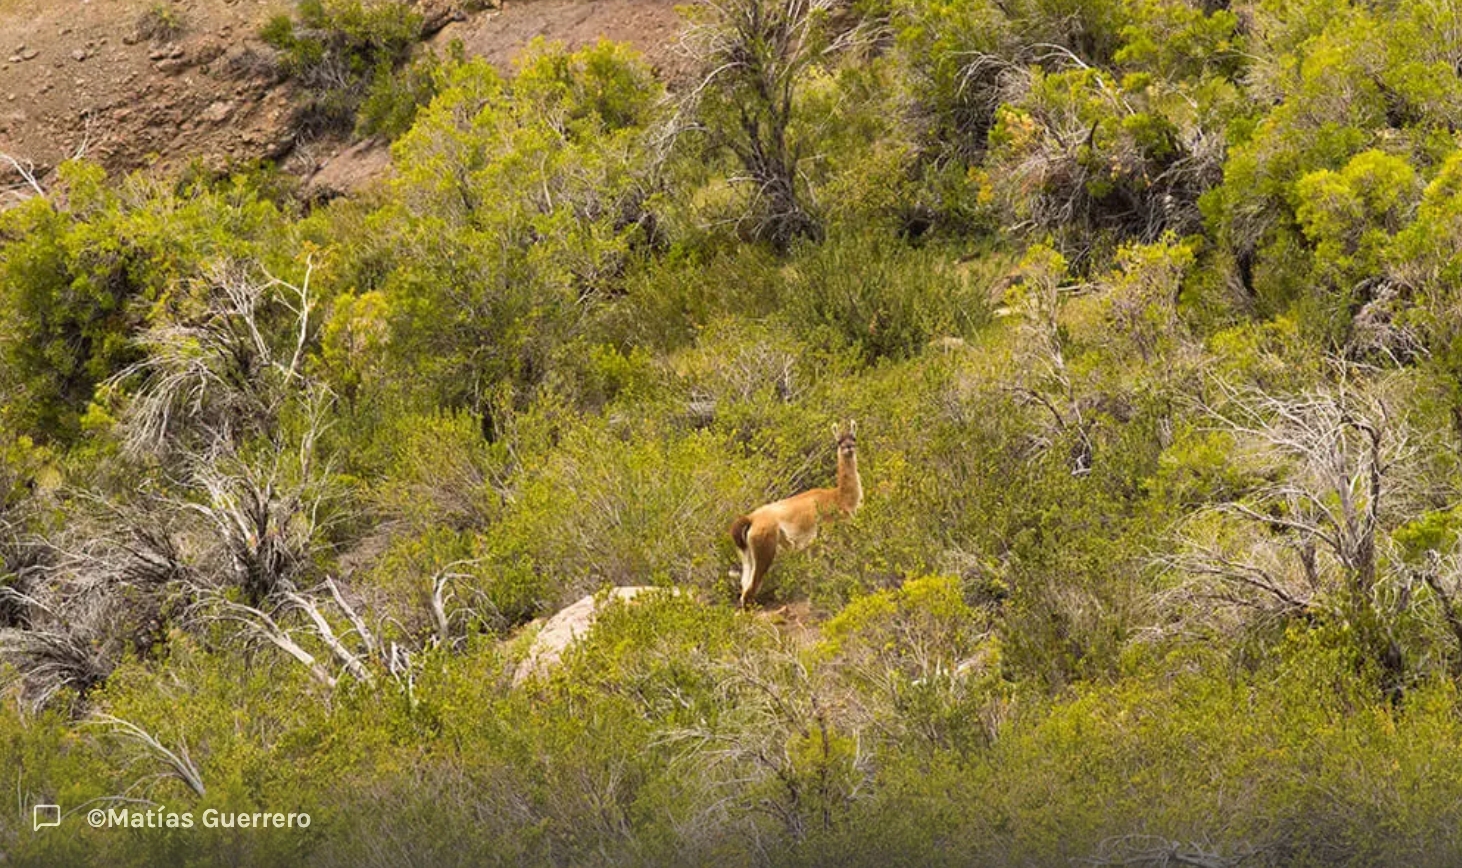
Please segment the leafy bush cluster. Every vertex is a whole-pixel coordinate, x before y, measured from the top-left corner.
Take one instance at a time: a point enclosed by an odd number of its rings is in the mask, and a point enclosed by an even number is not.
[[[304,206],[268,172],[164,184],[72,162],[52,190],[0,215],[0,764],[19,802],[309,811],[310,834],[157,829],[47,836],[0,824],[0,848],[17,864],[756,864],[1437,865],[1457,862],[1462,659],[1462,389],[1462,150],[1454,134],[1462,35],[1442,4],[1260,1],[1240,9],[1176,0],[825,3],[814,0],[734,0],[693,13],[686,40],[698,74],[670,89],[626,46],[531,47],[511,74],[459,55],[406,67],[420,22],[401,4],[308,3],[269,30],[301,81],[350,93],[348,117],[393,136],[394,178],[373,196]],[[833,480],[832,425],[855,418],[865,504],[803,551],[779,555],[755,612],[740,612],[730,522],[754,507]],[[613,585],[662,588],[600,608],[595,626],[540,672],[525,664],[546,616]]]
[[[431,94],[423,93],[422,70],[412,68],[412,77],[397,82],[392,73],[409,59],[421,35],[422,17],[406,0],[299,0],[296,18],[282,13],[270,19],[259,32],[264,42],[281,53],[281,72],[297,82],[304,95],[295,124],[306,132],[319,133],[352,128],[363,102],[367,105],[363,122],[369,132],[400,132],[401,120],[394,116]]]

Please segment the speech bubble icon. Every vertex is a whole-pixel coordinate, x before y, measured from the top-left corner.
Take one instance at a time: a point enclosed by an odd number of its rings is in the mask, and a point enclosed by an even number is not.
[[[59,805],[47,804],[39,804],[34,806],[33,813],[33,832],[43,827],[59,826],[61,821],[61,810]]]

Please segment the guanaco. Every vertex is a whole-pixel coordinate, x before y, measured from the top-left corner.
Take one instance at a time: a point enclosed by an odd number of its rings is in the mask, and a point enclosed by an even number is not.
[[[804,548],[814,540],[821,522],[851,516],[862,503],[862,490],[856,455],[856,422],[850,422],[846,431],[833,426],[838,455],[836,487],[813,489],[760,507],[736,519],[729,530],[732,538],[742,558],[741,606],[749,608],[778,551],[784,549],[795,551]]]

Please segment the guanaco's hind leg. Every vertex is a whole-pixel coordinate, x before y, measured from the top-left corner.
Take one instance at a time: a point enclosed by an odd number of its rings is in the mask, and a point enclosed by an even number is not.
[[[748,545],[744,553],[741,604],[743,608],[750,608],[762,581],[771,565],[777,550],[779,529],[774,525],[768,528],[754,529],[748,534],[747,541]]]
[[[747,589],[752,585],[755,571],[753,551],[749,545],[745,548],[737,548],[742,562],[741,583],[742,593],[741,597],[743,608],[745,605]]]

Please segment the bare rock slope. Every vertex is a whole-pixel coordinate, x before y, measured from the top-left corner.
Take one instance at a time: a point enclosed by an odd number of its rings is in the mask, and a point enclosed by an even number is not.
[[[565,651],[577,640],[587,635],[604,606],[614,601],[628,601],[646,593],[667,592],[667,589],[650,586],[625,586],[612,588],[604,594],[586,596],[555,614],[544,623],[535,637],[527,655],[516,670],[513,681],[515,687],[530,679],[544,677],[557,665]]]
[[[354,186],[386,165],[381,147],[352,148],[350,142],[325,142],[301,147],[291,126],[291,84],[279,80],[270,49],[257,38],[259,28],[270,16],[294,9],[293,0],[0,0],[0,151],[43,176],[61,161],[82,153],[117,173],[141,168],[165,174],[196,160],[213,169],[258,159],[279,160],[286,170],[308,177],[338,159],[352,165],[335,168],[332,186]],[[459,0],[416,0],[435,35],[429,44],[440,52],[451,39],[461,39],[469,55],[481,55],[506,69],[531,39],[539,36],[574,48],[604,37],[630,41],[663,70],[674,69],[673,38],[679,24],[672,0],[506,0],[501,7],[469,13]],[[19,175],[0,163],[0,189],[20,190]]]

